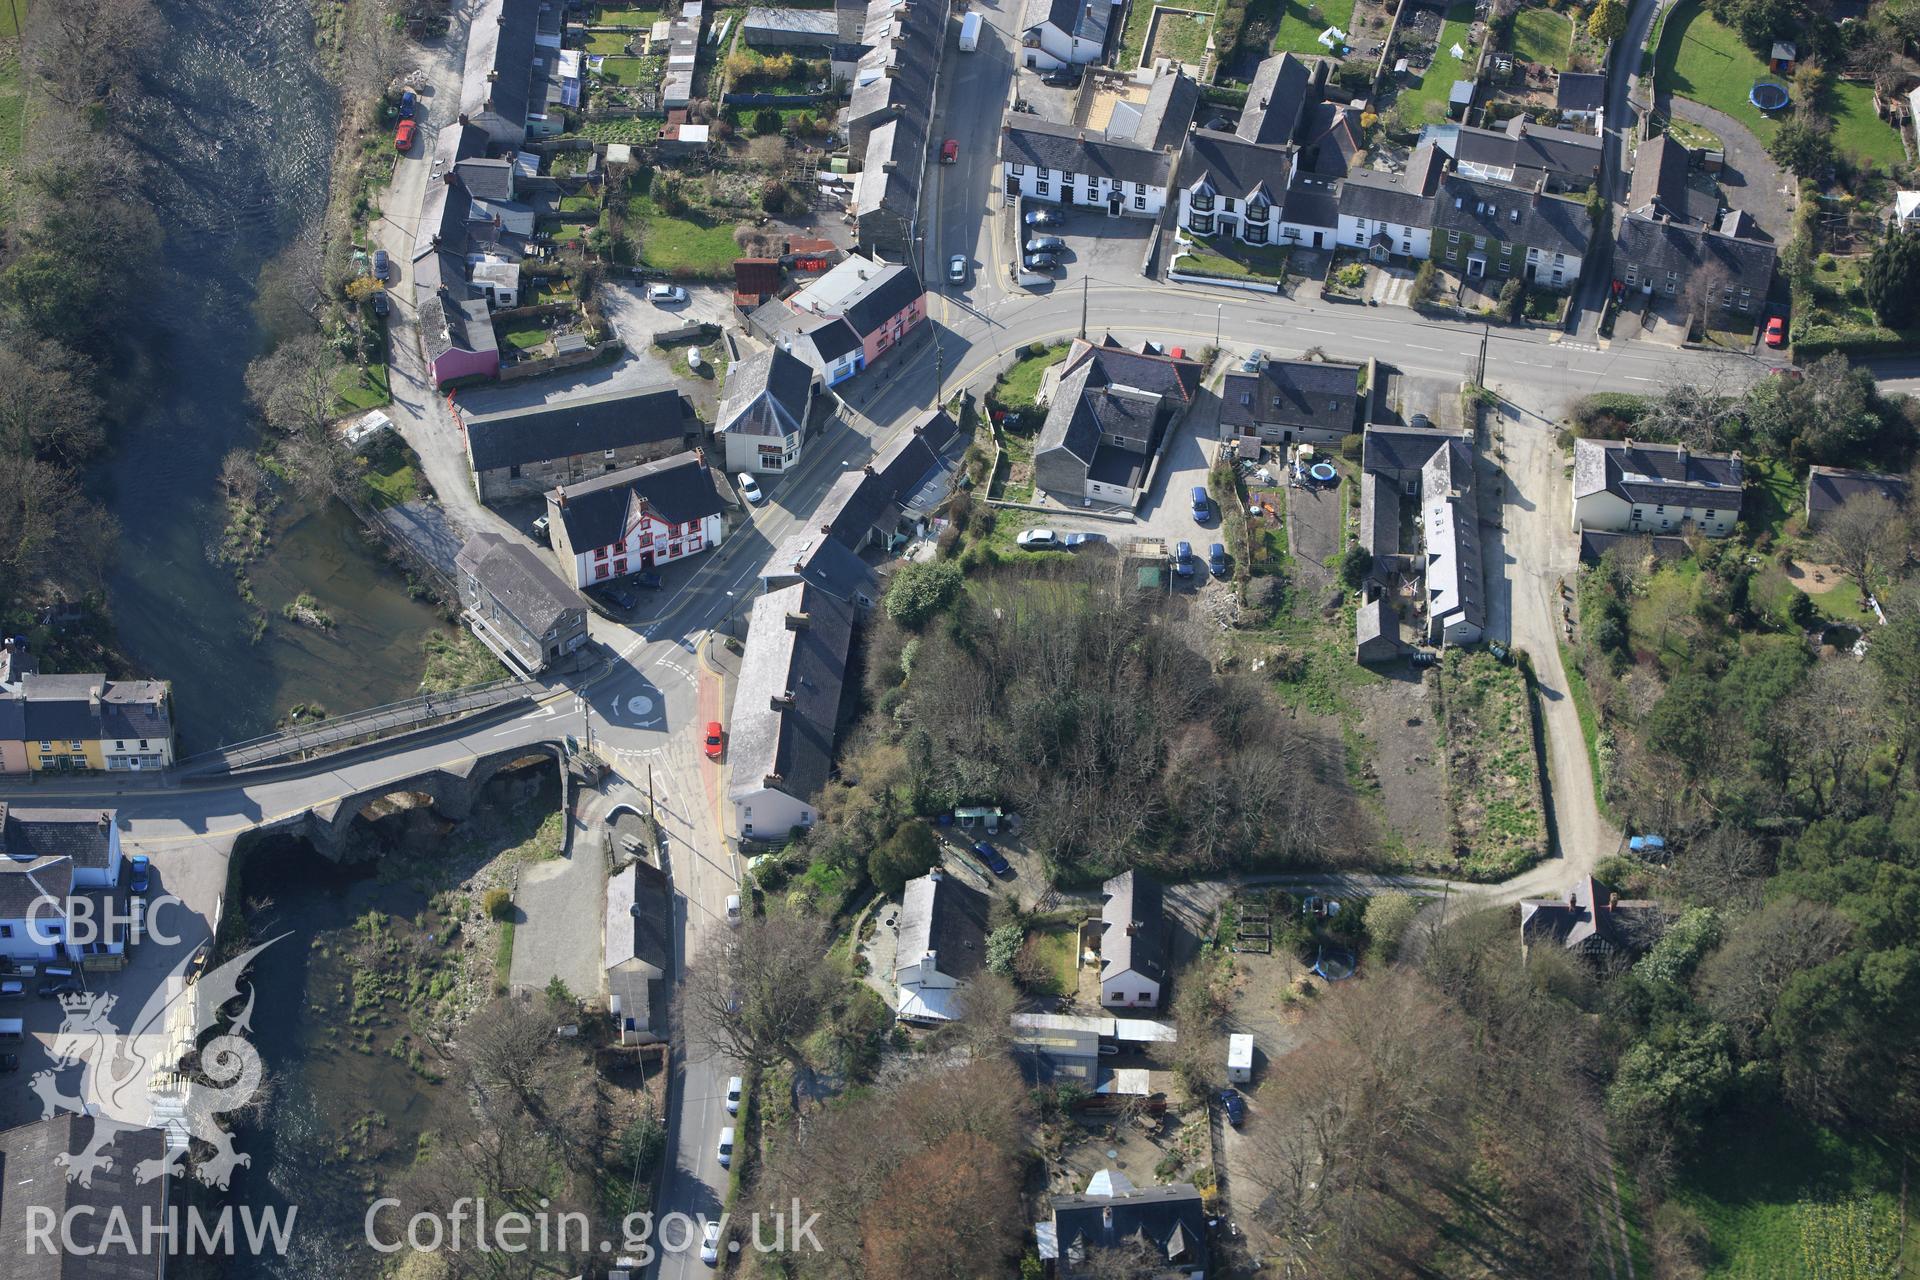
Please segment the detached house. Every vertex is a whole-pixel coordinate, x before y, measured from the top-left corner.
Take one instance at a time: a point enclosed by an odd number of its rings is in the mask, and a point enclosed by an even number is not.
[[[729,502],[720,491],[721,482],[696,452],[686,452],[658,461],[605,474],[577,484],[559,486],[547,495],[549,535],[559,565],[574,587],[583,588],[661,566],[711,549],[726,535],[722,514]]]
[[[465,621],[486,646],[520,677],[531,677],[567,661],[583,647],[588,639],[586,613],[579,598],[532,549],[489,531],[472,535],[456,555],[456,577]]]
[[[1025,67],[1047,70],[1068,66],[1079,66],[1099,61],[1104,54],[1110,28],[1120,6],[1117,0],[1027,0],[1024,12],[1021,59]]]
[[[1575,440],[1573,479],[1573,529],[1625,533],[1674,534],[1690,529],[1710,537],[1726,537],[1740,518],[1745,470],[1740,454],[1706,454],[1691,452],[1686,446],[1583,439]]]
[[[1164,916],[1162,886],[1146,873],[1130,870],[1107,881],[1103,886],[1100,988],[1103,1007],[1150,1008],[1158,1006],[1169,973],[1167,926]]]
[[[1628,959],[1647,950],[1657,938],[1665,920],[1656,902],[1623,899],[1607,885],[1588,875],[1575,882],[1562,898],[1521,901],[1521,938],[1523,958],[1536,946],[1556,946],[1594,962],[1604,963]]]
[[[475,488],[483,503],[544,493],[561,484],[574,484],[622,468],[662,458],[686,449],[694,422],[684,397],[670,387],[617,391],[481,414],[454,413],[465,437]]]
[[[1294,171],[1295,153],[1284,147],[1250,142],[1232,133],[1199,128],[1190,132],[1179,162],[1179,226],[1202,238],[1227,233],[1249,244],[1264,245],[1282,242],[1283,207]],[[1323,245],[1331,231],[1330,227],[1317,228]]]
[[[729,746],[731,800],[737,833],[744,839],[782,840],[793,828],[811,826],[816,818],[814,799],[830,777],[841,695],[855,614],[854,606],[802,581],[765,593],[753,602],[732,711]]]
[[[1591,221],[1584,205],[1564,198],[1449,174],[1441,180],[1434,204],[1431,250],[1433,258],[1470,281],[1515,278],[1540,287],[1563,291],[1578,280],[1592,233]]]
[[[1626,214],[1619,222],[1613,258],[1613,280],[1621,290],[1643,298],[1687,299],[1717,324],[1749,328],[1764,310],[1776,259],[1775,248],[1737,211],[1722,217],[1718,195],[1689,184],[1690,157],[1687,149],[1660,134],[1637,148]]]
[[[1034,483],[1064,501],[1092,500],[1131,506],[1143,491],[1161,445],[1192,404],[1204,369],[1198,362],[1126,350],[1110,338],[1101,346],[1076,339],[1059,371],[1048,412],[1034,445]]]
[[[603,970],[609,1011],[616,1021],[619,1043],[626,1045],[661,1042],[668,1037],[667,1014],[672,960],[672,887],[664,871],[645,861],[635,860],[613,873],[607,883],[603,941]]]
[[[1905,507],[1910,487],[1907,477],[1857,470],[1814,465],[1810,470],[1806,486],[1805,513],[1807,528],[1812,529],[1851,499],[1868,494],[1879,494],[1897,506]]]
[[[1339,363],[1263,358],[1256,370],[1239,369],[1226,375],[1221,389],[1220,438],[1224,440],[1236,437],[1270,443],[1310,442],[1331,444],[1352,433],[1358,424],[1361,395],[1359,388],[1360,366]]]
[[[1130,1260],[1138,1258],[1137,1269],[1126,1274],[1159,1279],[1202,1280],[1209,1267],[1208,1217],[1199,1191],[1189,1184],[1170,1184],[1139,1189],[1120,1171],[1103,1169],[1094,1174],[1083,1194],[1051,1197],[1051,1218],[1034,1225],[1037,1251],[1043,1262],[1051,1262],[1056,1280],[1084,1280],[1112,1274],[1101,1255],[1119,1251]]]
[[[778,346],[731,367],[714,429],[723,442],[726,469],[730,472],[782,473],[798,464],[818,377],[810,365]]]
[[[959,991],[983,967],[988,914],[988,896],[937,868],[924,876],[907,881],[903,895],[895,954],[896,1016],[900,1021],[927,1024],[950,1022],[960,1016]]]

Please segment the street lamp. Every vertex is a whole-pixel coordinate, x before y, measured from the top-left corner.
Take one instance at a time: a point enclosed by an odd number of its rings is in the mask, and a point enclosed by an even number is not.
[[[732,635],[731,626],[734,606],[735,592],[730,589],[725,592],[728,602],[724,629],[728,635]]]

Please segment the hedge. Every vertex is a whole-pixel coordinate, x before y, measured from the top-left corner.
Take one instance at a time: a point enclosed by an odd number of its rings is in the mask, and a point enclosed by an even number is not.
[[[1853,357],[1881,354],[1908,354],[1920,341],[1920,327],[1897,330],[1881,327],[1849,328],[1827,325],[1813,325],[1795,334],[1792,343],[1794,360],[1802,364],[1811,363],[1828,354],[1838,352]]]

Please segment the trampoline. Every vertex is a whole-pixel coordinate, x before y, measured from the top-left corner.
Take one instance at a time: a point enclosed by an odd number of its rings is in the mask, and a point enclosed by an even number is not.
[[[1319,950],[1312,972],[1328,981],[1336,981],[1349,978],[1353,975],[1356,965],[1354,954],[1341,948],[1327,948],[1323,947]]]
[[[1309,470],[1309,474],[1318,483],[1333,483],[1337,477],[1337,472],[1334,466],[1328,463],[1316,463]]]
[[[1769,81],[1760,81],[1754,83],[1750,90],[1749,98],[1752,105],[1765,112],[1774,112],[1784,109],[1790,101],[1789,91],[1784,85]]]

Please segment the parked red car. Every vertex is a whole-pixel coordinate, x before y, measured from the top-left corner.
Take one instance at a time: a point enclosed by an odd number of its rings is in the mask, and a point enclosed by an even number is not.
[[[1786,342],[1785,317],[1775,316],[1768,320],[1764,333],[1764,338],[1767,346],[1771,348],[1783,348]]]
[[[723,748],[723,732],[722,725],[718,722],[709,722],[706,728],[704,747],[705,753],[708,758],[717,760],[721,756]]]
[[[941,152],[941,164],[952,164],[957,162],[959,151],[958,142],[954,139],[948,139],[943,144]]]
[[[403,152],[410,151],[414,143],[417,125],[413,119],[402,119],[399,124],[395,136],[395,145],[397,150]]]

